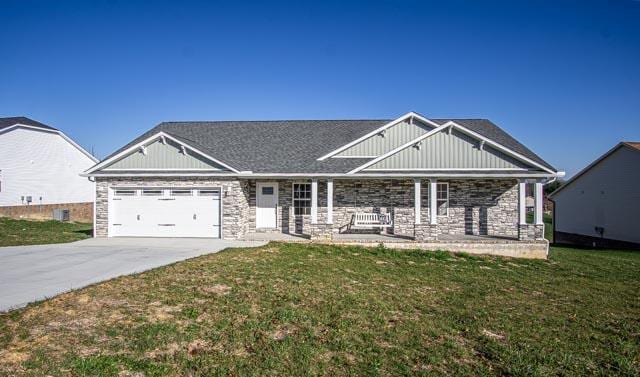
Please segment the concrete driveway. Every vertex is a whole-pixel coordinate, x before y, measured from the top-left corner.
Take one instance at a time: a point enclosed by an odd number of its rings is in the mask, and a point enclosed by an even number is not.
[[[61,293],[120,276],[139,272],[198,256],[216,252],[229,247],[244,247],[261,246],[267,242],[232,241],[213,239],[126,238],[95,238],[64,244],[39,245],[11,247],[0,247],[0,312],[23,306],[31,302],[51,297]]]

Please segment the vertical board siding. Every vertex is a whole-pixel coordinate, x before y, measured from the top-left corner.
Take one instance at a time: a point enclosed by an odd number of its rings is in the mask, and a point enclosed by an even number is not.
[[[139,149],[104,168],[113,170],[124,169],[198,169],[227,170],[219,165],[209,161],[203,157],[198,155],[194,151],[187,150],[187,155],[183,154],[179,145],[167,139],[166,145],[160,141],[156,141],[146,147],[146,155]]]
[[[640,152],[623,146],[595,165],[568,185],[554,196],[555,208],[555,231],[595,237],[602,237],[596,231],[596,226],[604,228],[603,238],[631,242],[640,243],[640,222],[637,217],[640,212]]]
[[[387,129],[383,136],[379,134],[372,136],[336,155],[340,157],[353,156],[379,156],[420,136],[432,130],[434,128],[415,119],[413,125],[407,122],[401,122]]]
[[[420,149],[411,146],[377,163],[364,170],[377,169],[386,169],[390,170],[399,169],[490,169],[521,168],[526,169],[528,166],[503,153],[485,145],[481,151],[479,141],[457,131],[452,131],[451,135],[447,131],[443,131],[421,140]]]
[[[21,197],[32,196],[32,204],[79,203],[93,201],[94,184],[80,174],[96,163],[57,133],[23,128],[17,128],[10,131],[0,134],[0,206],[11,206],[23,204]]]

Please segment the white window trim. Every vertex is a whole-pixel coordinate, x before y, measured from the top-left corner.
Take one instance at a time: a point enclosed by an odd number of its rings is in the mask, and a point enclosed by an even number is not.
[[[449,215],[450,192],[449,187],[449,182],[442,182],[438,181],[437,183],[436,181],[436,193],[435,191],[436,199],[435,197],[436,206],[435,210],[438,217],[448,217]],[[438,185],[446,185],[446,191],[447,195],[446,202],[446,213],[444,214],[439,214],[438,211],[438,203],[443,201],[444,200],[438,198]]]
[[[312,182],[308,181],[296,181],[292,182],[292,195],[291,193],[292,203],[291,205],[292,209],[292,215],[295,216],[307,216],[311,215],[311,209],[312,199],[311,197],[307,199],[301,199],[305,201],[307,201],[308,199],[309,205],[309,214],[297,215],[295,213],[295,200],[302,200],[299,198],[295,199],[294,194],[294,189],[295,185],[306,184],[304,185],[309,185],[309,192],[311,195],[311,188]]]

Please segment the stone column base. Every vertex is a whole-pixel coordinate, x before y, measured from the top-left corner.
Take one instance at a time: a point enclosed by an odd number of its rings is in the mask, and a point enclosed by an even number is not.
[[[311,240],[332,240],[332,224],[309,224],[308,228]]]
[[[414,239],[417,241],[430,241],[437,240],[437,224],[414,224]]]
[[[544,240],[544,224],[518,224],[518,239],[522,241],[527,240]]]

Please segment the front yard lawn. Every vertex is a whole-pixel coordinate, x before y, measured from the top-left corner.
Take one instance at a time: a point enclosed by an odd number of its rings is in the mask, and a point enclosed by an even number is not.
[[[9,246],[60,243],[71,242],[91,237],[92,224],[78,223],[66,223],[55,221],[41,221],[17,220],[4,217],[0,217],[0,246]]]
[[[0,315],[0,374],[116,376],[141,375],[351,375],[376,374],[521,375],[640,375],[640,253],[617,251],[591,251],[554,247],[549,261],[454,255],[442,252],[402,251],[319,245],[273,243],[257,249],[233,249],[99,284]]]

